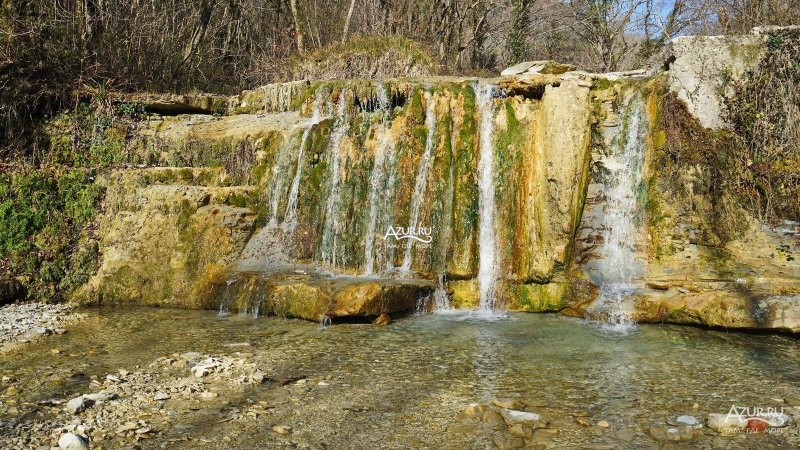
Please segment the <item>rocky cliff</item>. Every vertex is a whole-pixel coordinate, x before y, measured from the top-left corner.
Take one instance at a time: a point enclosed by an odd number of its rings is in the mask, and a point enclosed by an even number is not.
[[[140,105],[146,113],[132,122],[121,140],[129,159],[140,166],[115,170],[100,179],[107,189],[97,231],[101,256],[100,270],[73,297],[83,303],[129,303],[279,314],[318,320],[406,311],[444,294],[454,307],[474,308],[488,292],[507,309],[532,312],[553,311],[591,317],[609,313],[598,307],[613,279],[626,285],[625,313],[635,320],[800,331],[800,266],[795,222],[760,222],[744,207],[719,209],[728,199],[712,189],[716,174],[674,156],[676,141],[692,147],[691,133],[716,139],[730,126],[725,113],[726,87],[760,62],[768,35],[761,32],[738,38],[679,38],[674,41],[666,70],[651,74],[589,74],[564,68],[551,73],[522,72],[487,80],[448,77],[300,82],[266,86],[231,98],[206,95],[175,97],[121,96],[117,102]],[[736,233],[721,233],[720,218],[737,223]],[[632,271],[614,272],[621,263]]]

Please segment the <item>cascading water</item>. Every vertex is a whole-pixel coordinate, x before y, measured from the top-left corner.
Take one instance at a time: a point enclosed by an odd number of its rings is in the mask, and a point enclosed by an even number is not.
[[[612,141],[610,147],[610,154],[603,160],[603,165],[608,172],[606,176],[605,189],[606,204],[603,216],[603,242],[599,250],[601,257],[598,262],[598,267],[601,278],[598,308],[605,316],[603,328],[614,331],[626,332],[635,326],[626,309],[626,301],[637,288],[636,279],[642,271],[642,264],[636,257],[637,224],[641,210],[637,197],[637,190],[641,187],[643,180],[642,172],[648,132],[644,101],[638,93],[629,93],[623,100],[623,123],[622,128]]]
[[[383,116],[383,124],[381,130],[381,134],[375,154],[373,168],[370,178],[368,203],[369,207],[366,236],[365,235],[364,274],[369,275],[374,273],[375,251],[375,236],[380,206],[379,201],[385,196],[384,187],[387,172],[386,167],[387,156],[393,157],[395,146],[390,130],[391,126],[389,120],[391,115],[389,110],[390,106],[387,94],[382,83],[378,82],[376,86],[379,94],[379,101]]]
[[[413,194],[411,199],[409,227],[420,227],[419,220],[420,211],[425,192],[429,169],[433,151],[436,143],[435,138],[436,125],[437,121],[434,96],[431,93],[428,97],[428,102],[426,110],[426,122],[427,132],[425,149],[420,161],[416,178]],[[413,244],[414,240],[410,240],[405,250],[403,265],[401,267],[401,272],[409,275],[411,267]]]
[[[479,310],[480,314],[492,314],[495,307],[495,288],[497,276],[496,235],[496,217],[494,174],[494,149],[493,145],[494,111],[493,98],[495,91],[495,87],[487,84],[477,84],[474,88],[476,96],[476,103],[480,113],[478,178],[479,200],[479,258],[478,281],[480,297]]]
[[[230,279],[226,281],[218,314],[220,316],[225,316],[229,315],[229,311],[231,299],[231,286],[235,280]]]
[[[280,201],[284,194],[288,180],[285,174],[289,173],[291,162],[292,152],[296,144],[296,138],[290,137],[280,148],[277,155],[271,170],[272,175],[269,180],[270,217],[269,228],[276,228],[277,224]]]
[[[434,312],[441,313],[446,313],[452,310],[450,306],[449,298],[444,286],[444,274],[439,274],[438,279],[437,286],[432,295],[434,303],[433,305],[434,309]]]
[[[287,203],[287,207],[283,223],[284,230],[289,233],[293,232],[297,222],[297,206],[303,163],[304,151],[309,137],[315,126],[319,124],[322,118],[322,109],[324,105],[323,94],[322,89],[319,89],[316,94],[311,119],[303,133],[300,145],[298,152],[296,168]],[[277,219],[273,216],[273,221]]]
[[[382,210],[386,212],[382,216],[381,226],[385,227],[391,225],[392,213],[395,207],[394,202],[396,192],[398,175],[396,145],[395,141],[391,140],[385,159],[387,174],[386,189],[382,198]],[[395,246],[391,246],[388,248],[384,248],[381,255],[383,258],[383,270],[387,272],[391,272],[395,270],[394,261]]]
[[[340,225],[336,215],[340,195],[339,191],[340,173],[340,159],[339,144],[349,128],[346,106],[346,91],[343,91],[339,97],[334,129],[328,147],[331,169],[329,194],[326,202],[325,217],[321,247],[321,254],[323,262],[333,267],[337,266],[336,256],[337,252],[336,243]]]

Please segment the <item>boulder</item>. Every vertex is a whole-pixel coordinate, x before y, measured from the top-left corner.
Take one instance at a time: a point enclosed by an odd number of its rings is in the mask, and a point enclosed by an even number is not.
[[[233,99],[226,96],[206,93],[174,94],[134,93],[112,93],[111,97],[115,102],[138,104],[142,106],[146,111],[168,115],[185,114],[226,114]]]
[[[518,424],[525,426],[536,426],[541,420],[541,415],[531,412],[508,409],[502,408],[500,413],[508,425],[511,426]]]
[[[386,325],[390,324],[392,319],[390,315],[386,313],[384,313],[380,315],[373,321],[373,324],[378,325]]]

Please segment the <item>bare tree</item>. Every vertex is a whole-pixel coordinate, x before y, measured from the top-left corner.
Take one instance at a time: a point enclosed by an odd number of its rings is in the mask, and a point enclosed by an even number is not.
[[[294,32],[296,39],[296,43],[297,51],[301,53],[305,51],[305,48],[303,42],[303,34],[301,30],[298,10],[297,5],[297,0],[289,0],[291,12],[294,24]]]
[[[342,39],[341,41],[343,45],[346,41],[347,36],[350,25],[350,23],[354,9],[355,4],[355,0],[351,0],[350,3],[342,34]]]

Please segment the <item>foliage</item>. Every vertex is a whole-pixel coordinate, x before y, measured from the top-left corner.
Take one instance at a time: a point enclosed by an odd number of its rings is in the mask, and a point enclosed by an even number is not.
[[[747,229],[747,220],[743,205],[747,205],[749,193],[736,182],[737,174],[740,169],[738,161],[744,147],[740,139],[729,131],[713,131],[703,127],[695,117],[687,110],[686,105],[670,92],[662,98],[658,127],[665,133],[659,140],[660,148],[654,168],[658,167],[658,176],[667,186],[667,192],[679,199],[687,209],[685,213],[692,213],[699,221],[698,226],[703,233],[705,242],[714,245],[719,245],[736,238]]]
[[[758,65],[749,71],[741,81],[733,83],[734,93],[727,102],[727,114],[734,130],[744,144],[741,152],[736,156],[734,176],[737,187],[751,199],[750,207],[768,219],[789,218],[800,221],[800,29],[786,29],[771,33],[767,39],[766,53]]]
[[[530,22],[529,15],[530,0],[512,0],[512,23],[509,35],[508,42],[509,64],[516,64],[522,61],[526,53],[526,43],[525,34]]]
[[[23,170],[0,175],[0,276],[21,279],[30,297],[45,300],[58,300],[64,292],[77,286],[79,280],[88,279],[87,270],[90,274],[96,269],[97,243],[89,239],[80,239],[82,229],[94,219],[105,190],[94,182],[94,172],[80,169],[71,169],[64,172]]]

